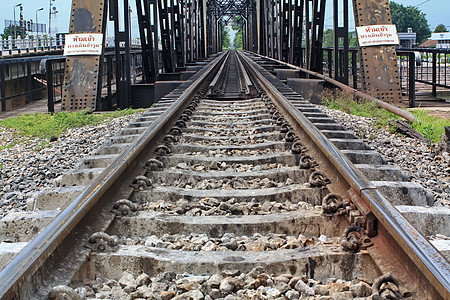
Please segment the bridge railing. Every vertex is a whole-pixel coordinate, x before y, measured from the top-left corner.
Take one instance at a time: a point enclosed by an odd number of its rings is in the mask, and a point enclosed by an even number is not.
[[[349,61],[347,67],[349,76],[345,83],[352,86],[355,90],[361,87],[358,85],[359,79],[358,81],[359,75],[359,67],[358,48],[351,48],[348,52]],[[323,64],[324,72],[327,76],[331,78],[335,78],[334,73],[334,48],[323,48],[324,53],[323,57],[324,59]],[[339,49],[339,57],[343,57],[342,55],[344,51],[343,49]],[[344,63],[340,60],[339,64],[341,65]]]
[[[46,59],[41,62],[41,73],[45,74],[48,99],[48,112],[55,112],[55,104],[61,102],[62,89],[64,84],[65,62],[65,57],[55,57],[53,58]],[[100,94],[100,99],[97,100],[97,110],[114,110],[117,104],[117,100],[115,96],[116,88],[116,58],[114,52],[106,52],[103,59],[102,76],[101,74],[100,85],[101,89]],[[130,68],[131,72],[131,76],[130,80],[131,84],[136,84],[142,78],[142,51],[133,50],[130,52],[131,64]],[[120,54],[125,56],[125,51]]]
[[[55,112],[55,104],[60,102],[64,83],[65,65],[65,57],[61,55],[56,56],[38,56],[32,57],[0,59],[0,107],[2,112],[20,107],[35,101],[47,98],[48,112]],[[101,86],[101,97],[97,104],[97,109],[105,110],[108,109],[114,109],[116,105],[115,92],[116,92],[115,85],[115,57],[114,52],[106,52],[104,56],[103,67],[100,86]],[[141,79],[142,73],[142,55],[140,51],[131,50],[131,76],[130,80],[133,85]]]
[[[43,98],[45,94],[46,87],[42,84],[42,77],[39,71],[39,67],[42,57],[28,57],[26,58],[20,58],[0,59],[0,103],[1,111],[10,110],[24,105]]]
[[[436,96],[438,87],[446,89],[450,89],[450,49],[409,49],[407,50],[399,50],[400,55],[404,56],[411,55],[410,59],[415,61],[416,65],[415,72],[415,78],[416,82],[425,84],[431,87],[432,96]],[[414,52],[414,57],[410,54]]]
[[[54,50],[62,50],[64,43],[64,35],[59,35],[55,37],[41,36],[36,36],[32,37],[28,36],[22,39],[19,35],[15,40],[10,36],[6,39],[0,38],[0,56],[5,56],[9,55],[26,53],[35,52],[40,52]]]
[[[424,91],[429,87],[432,96],[437,97],[437,88],[450,89],[450,49],[397,49],[400,82],[402,93],[408,100],[410,107],[415,107],[415,102],[417,90],[417,85],[421,84],[420,90]],[[360,76],[359,65],[358,50],[354,48],[349,50],[349,58],[348,67],[349,73],[348,84],[353,86],[356,89],[362,88],[358,85]],[[335,79],[334,72],[334,49],[330,48],[324,48],[323,63],[323,74]]]

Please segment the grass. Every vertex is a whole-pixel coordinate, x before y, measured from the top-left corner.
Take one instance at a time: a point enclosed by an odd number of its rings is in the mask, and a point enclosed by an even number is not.
[[[60,112],[52,115],[44,113],[27,114],[12,118],[6,119],[0,122],[0,126],[6,128],[16,129],[18,134],[22,136],[28,137],[43,138],[47,139],[53,136],[58,137],[69,129],[81,127],[89,125],[94,125],[109,121],[115,118],[132,114],[143,110],[124,109],[110,113],[94,114],[90,113],[86,110],[73,112]]]
[[[326,89],[323,94],[324,104],[330,108],[340,110],[353,115],[376,118],[374,125],[378,128],[386,128],[391,131],[395,131],[395,127],[391,121],[401,118],[396,115],[384,109],[379,107],[374,103],[362,99],[354,100],[352,96],[340,91],[334,92]],[[436,143],[439,142],[445,131],[445,126],[450,126],[450,120],[433,116],[424,110],[415,110],[410,112],[417,118],[410,126],[432,142]]]
[[[391,121],[399,118],[398,116],[384,109],[379,107],[374,103],[363,99],[353,100],[352,96],[340,91],[334,92],[330,90],[326,90],[323,94],[324,104],[330,108],[340,110],[353,115],[365,117],[372,117],[376,118],[375,123],[376,128],[388,128],[391,130],[395,130],[390,122]]]
[[[410,112],[417,118],[411,125],[412,129],[413,128],[431,141],[436,143],[440,141],[445,131],[445,127],[450,125],[450,119],[442,118],[430,115],[426,110],[418,109],[420,110],[415,110]]]

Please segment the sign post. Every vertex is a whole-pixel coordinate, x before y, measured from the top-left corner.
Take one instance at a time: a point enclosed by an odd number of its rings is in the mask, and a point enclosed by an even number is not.
[[[400,104],[402,99],[396,51],[395,48],[398,38],[395,27],[392,23],[389,1],[367,0],[353,0],[355,23],[358,33],[360,66],[362,87],[363,91],[380,100],[393,103]]]
[[[72,0],[72,8],[70,24],[70,32],[65,36],[64,54],[66,58],[64,85],[62,94],[61,109],[67,110],[97,109],[97,101],[101,93],[101,79],[104,42],[104,35],[107,17],[106,12],[106,1],[78,0]]]

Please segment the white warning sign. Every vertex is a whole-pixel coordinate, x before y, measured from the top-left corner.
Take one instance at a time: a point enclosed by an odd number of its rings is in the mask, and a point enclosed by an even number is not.
[[[65,56],[78,55],[102,55],[103,34],[89,33],[84,33],[82,34],[69,34],[65,36],[64,54]]]
[[[395,25],[372,25],[368,26],[362,26],[356,28],[358,36],[358,42],[361,47],[383,45],[395,45],[399,44],[399,40],[396,27]]]

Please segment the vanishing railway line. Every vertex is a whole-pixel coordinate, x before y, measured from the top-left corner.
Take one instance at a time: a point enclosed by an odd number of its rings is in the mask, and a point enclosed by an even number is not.
[[[1,298],[58,298],[64,295],[70,299],[110,297],[161,299],[291,299],[325,296],[340,293],[341,297],[356,297],[430,299],[449,298],[450,265],[436,249],[409,224],[381,192],[389,196],[394,204],[427,204],[428,198],[417,189],[413,200],[392,188],[374,182],[402,180],[397,170],[388,166],[359,140],[354,139],[335,122],[277,80],[248,56],[232,51],[219,55],[187,82],[146,113],[134,127],[113,138],[97,157],[84,160],[80,171],[65,176],[61,182],[61,196],[35,198],[34,208],[54,213],[48,226],[35,236],[0,274]],[[10,235],[19,235],[17,228],[11,225]],[[336,291],[337,284],[346,285],[346,289]],[[75,194],[73,201],[67,201],[69,193]]]

